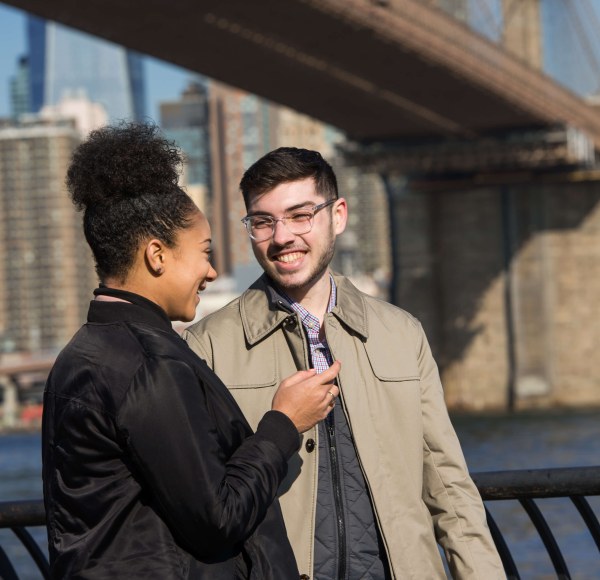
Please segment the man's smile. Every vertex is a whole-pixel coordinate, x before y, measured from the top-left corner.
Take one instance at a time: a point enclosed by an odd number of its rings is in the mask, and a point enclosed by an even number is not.
[[[273,260],[286,263],[291,263],[300,260],[304,256],[304,252],[293,252],[289,253],[281,254],[274,256]]]

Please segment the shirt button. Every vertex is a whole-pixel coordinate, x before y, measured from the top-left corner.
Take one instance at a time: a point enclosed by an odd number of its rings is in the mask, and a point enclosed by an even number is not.
[[[300,580],[310,580],[310,577],[306,574],[301,574],[300,576]]]
[[[315,447],[315,443],[314,439],[310,438],[306,441],[305,447],[307,452],[312,453]]]

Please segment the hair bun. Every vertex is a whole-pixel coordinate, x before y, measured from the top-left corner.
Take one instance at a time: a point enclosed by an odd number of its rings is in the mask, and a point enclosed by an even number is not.
[[[66,183],[73,202],[80,209],[86,209],[90,206],[120,201],[126,198],[135,198],[150,194],[160,194],[177,186],[182,162],[181,154],[176,145],[163,137],[157,125],[136,123],[122,123],[118,125],[104,127],[92,132],[86,140],[76,148],[67,175]]]

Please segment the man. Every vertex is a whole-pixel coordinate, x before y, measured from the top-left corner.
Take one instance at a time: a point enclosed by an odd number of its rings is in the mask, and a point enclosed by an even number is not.
[[[191,327],[185,336],[191,346],[210,365],[229,388],[253,427],[268,408],[279,381],[298,369],[316,368],[319,373],[338,359],[342,363],[338,379],[340,395],[326,420],[305,435],[301,451],[290,462],[289,474],[279,493],[288,532],[303,579],[332,580],[386,579],[391,578],[428,580],[446,577],[435,539],[442,545],[453,577],[487,580],[506,577],[486,525],[481,499],[469,476],[459,444],[447,414],[437,369],[419,321],[400,309],[359,292],[346,278],[329,273],[336,237],[344,231],[348,212],[346,201],[338,197],[336,178],[330,166],[317,152],[282,147],[264,156],[245,172],[240,185],[248,213],[243,221],[264,274],[238,299]]]

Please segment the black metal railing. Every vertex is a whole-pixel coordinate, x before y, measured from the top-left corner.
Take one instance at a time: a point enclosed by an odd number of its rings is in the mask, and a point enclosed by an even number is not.
[[[28,552],[44,579],[50,578],[49,564],[45,555],[26,528],[41,526],[45,526],[45,515],[43,501],[24,501],[0,502],[0,529],[10,529]],[[0,579],[5,580],[17,580],[18,576],[14,567],[4,549],[0,545]]]
[[[535,500],[546,498],[569,498],[588,530],[599,551],[599,570],[600,566],[600,523],[586,498],[600,495],[600,466],[592,467],[541,469],[474,473],[472,476],[485,502],[508,501],[512,500],[520,503],[540,536],[559,579],[567,580],[571,577],[562,553],[549,525]],[[49,578],[49,567],[45,555],[26,528],[45,525],[43,501],[17,501],[12,502],[0,502],[0,528],[10,529],[21,542],[37,566],[43,578]],[[516,564],[500,529],[491,514],[487,510],[488,522],[509,580],[519,580],[520,576]],[[5,551],[0,545],[0,577],[4,580],[17,580],[18,576]]]
[[[565,468],[488,472],[471,474],[485,502],[508,500],[515,500],[519,502],[538,532],[559,579],[566,580],[571,578],[569,571],[562,553],[549,525],[535,500],[546,498],[569,498],[580,515],[600,553],[600,524],[586,497],[600,496],[600,466],[594,467]],[[491,514],[486,510],[490,529],[509,579],[519,580],[520,576],[511,553],[500,530]],[[600,555],[598,569],[600,568]]]

